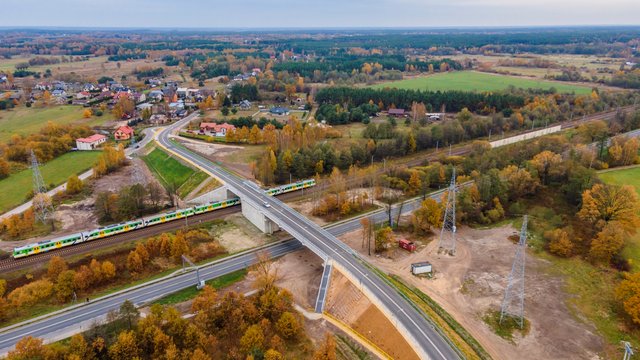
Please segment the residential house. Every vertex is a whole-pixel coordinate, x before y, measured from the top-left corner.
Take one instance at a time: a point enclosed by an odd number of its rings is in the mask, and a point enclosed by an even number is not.
[[[136,109],[141,112],[147,109],[153,110],[153,104],[147,103],[142,103],[138,105],[137,104]]]
[[[274,107],[269,110],[269,111],[271,114],[279,116],[284,116],[289,115],[290,110],[288,108],[280,107]]]
[[[250,101],[246,100],[242,100],[239,104],[240,109],[244,110],[248,110],[252,107],[252,103]]]
[[[85,83],[83,87],[83,91],[91,92],[92,91],[96,91],[100,89],[95,85],[91,83]]]
[[[200,124],[200,132],[206,134],[218,137],[225,137],[228,131],[235,130],[236,128],[234,125],[226,123],[219,124],[217,123],[210,123],[204,122]]]
[[[57,90],[53,90],[51,94],[53,97],[66,98],[67,94],[65,90],[59,89],[55,89]]]
[[[155,125],[160,125],[165,124],[168,120],[167,116],[163,114],[155,114],[151,116],[149,120],[149,123]]]
[[[127,125],[126,125],[119,127],[114,133],[114,138],[117,140],[129,140],[134,134],[134,130],[130,127]]]
[[[183,99],[187,98],[189,89],[185,87],[186,88],[178,88],[176,91],[176,93],[179,99]]]
[[[143,93],[136,92],[132,94],[133,99],[136,104],[139,103],[146,101],[146,95]]]
[[[76,139],[76,148],[79,150],[94,150],[102,144],[107,141],[107,137],[103,135],[99,134],[95,134],[85,138],[80,138]]]
[[[163,100],[164,94],[161,90],[154,90],[149,92],[147,98],[151,101],[153,101],[158,102]]]
[[[162,80],[161,80],[157,78],[153,78],[148,80],[148,84],[152,87],[156,87],[162,85]]]
[[[37,90],[43,91],[48,90],[50,90],[52,87],[51,83],[47,82],[39,82],[39,83],[35,85],[34,89]]]
[[[6,75],[4,74],[0,74],[0,83],[4,83],[8,81],[8,79]]]
[[[91,94],[87,91],[82,91],[78,93],[77,93],[75,97],[78,100],[85,100],[91,97]]]

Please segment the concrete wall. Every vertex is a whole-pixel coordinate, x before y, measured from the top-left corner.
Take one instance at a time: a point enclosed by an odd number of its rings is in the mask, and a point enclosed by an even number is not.
[[[499,140],[490,142],[491,147],[494,148],[511,144],[522,141],[531,139],[542,136],[561,131],[561,124],[556,126],[550,127],[542,129],[511,137],[506,138]]]
[[[190,204],[197,204],[199,205],[207,203],[225,200],[231,198],[236,197],[234,194],[227,190],[227,188],[223,186],[213,190],[195,198],[187,202]]]

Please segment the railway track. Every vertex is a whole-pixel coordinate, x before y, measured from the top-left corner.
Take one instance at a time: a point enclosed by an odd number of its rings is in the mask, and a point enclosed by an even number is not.
[[[0,261],[0,272],[6,273],[7,272],[20,270],[31,267],[38,264],[44,264],[53,256],[59,256],[66,258],[73,256],[86,254],[90,252],[126,242],[137,240],[158,235],[162,233],[177,230],[185,226],[185,221],[177,220],[152,226],[113,236],[80,243],[79,244],[48,252],[17,259],[10,258]],[[189,217],[188,220],[189,225],[195,225],[199,223],[221,218],[227,215],[240,211],[240,206],[237,205],[232,207],[226,208],[212,212]]]
[[[21,270],[32,267],[39,264],[44,264],[53,256],[60,256],[64,258],[81,255],[129,241],[133,241],[158,235],[162,233],[177,230],[185,226],[185,221],[179,220],[168,222],[101,239],[94,240],[80,243],[76,245],[22,258],[16,259],[10,257],[0,260],[0,272],[4,273]],[[237,205],[212,212],[202,214],[188,217],[188,224],[192,226],[199,223],[222,218],[228,215],[235,213],[240,212],[241,206]],[[302,196],[300,191],[297,191],[278,195],[278,198],[282,200],[294,200]]]

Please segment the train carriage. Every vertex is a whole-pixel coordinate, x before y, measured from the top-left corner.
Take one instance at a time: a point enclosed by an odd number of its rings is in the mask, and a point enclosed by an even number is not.
[[[76,233],[78,234],[69,235],[65,237],[60,238],[41,242],[34,244],[30,244],[20,247],[14,248],[13,253],[13,258],[19,258],[43,252],[45,252],[67,246],[73,245],[76,243],[83,241],[82,233]]]

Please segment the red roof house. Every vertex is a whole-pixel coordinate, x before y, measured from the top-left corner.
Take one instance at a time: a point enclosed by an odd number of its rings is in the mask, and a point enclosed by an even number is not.
[[[217,123],[210,123],[204,122],[200,124],[200,131],[204,133],[210,133],[217,137],[224,137],[228,131],[237,129],[234,125],[226,123],[219,124]]]
[[[126,125],[122,126],[116,130],[114,134],[114,138],[117,140],[130,140],[134,133],[134,130],[130,127]]]
[[[99,134],[95,134],[85,138],[76,138],[76,146],[78,150],[93,150],[97,148],[101,144],[107,141],[107,137],[103,135]]]

